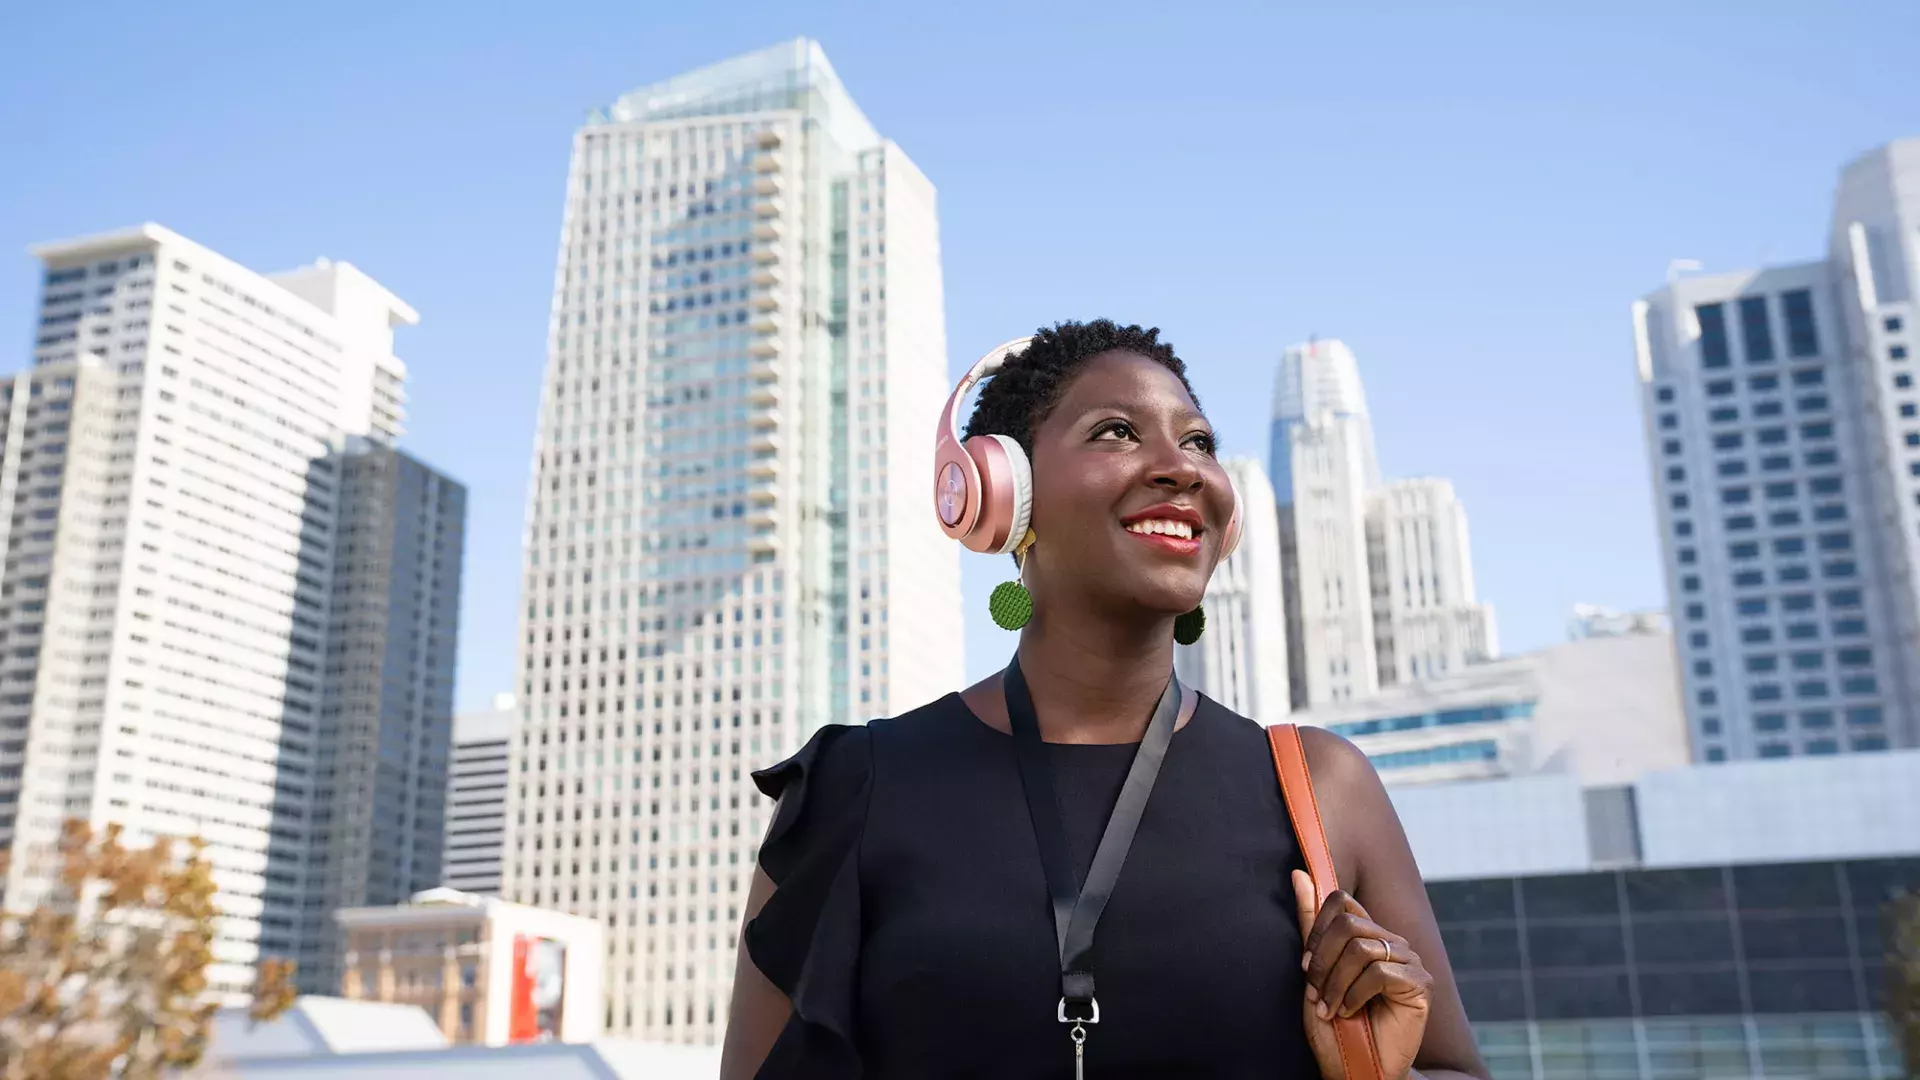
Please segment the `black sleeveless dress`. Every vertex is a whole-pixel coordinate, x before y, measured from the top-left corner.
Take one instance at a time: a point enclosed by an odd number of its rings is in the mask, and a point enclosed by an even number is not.
[[[746,929],[745,944],[756,967],[791,998],[795,1010],[757,1076],[771,1080],[942,1080],[1070,1080],[1074,1047],[1058,1020],[1059,968],[1048,892],[1010,736],[989,728],[954,693],[900,718],[821,729],[793,758],[753,775],[762,793],[781,799],[759,857],[778,890]],[[1260,725],[1202,696],[1191,720],[1176,732],[1096,937],[1092,961],[1103,1019],[1089,1028],[1085,1069],[1089,1080],[1164,1078],[1315,1078],[1319,1074],[1304,1038],[1302,950],[1288,873],[1303,866]],[[1076,875],[1083,881],[1137,745],[1048,745]]]

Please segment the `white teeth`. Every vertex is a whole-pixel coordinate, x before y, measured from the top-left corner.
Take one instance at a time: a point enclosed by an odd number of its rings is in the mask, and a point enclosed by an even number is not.
[[[1189,522],[1155,519],[1132,523],[1125,527],[1130,531],[1142,534],[1155,535],[1166,535],[1184,539],[1192,539],[1194,535],[1194,528]]]

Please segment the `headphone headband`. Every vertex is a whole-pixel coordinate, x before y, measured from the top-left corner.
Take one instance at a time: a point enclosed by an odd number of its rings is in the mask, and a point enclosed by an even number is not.
[[[968,391],[980,381],[997,373],[1014,353],[1021,352],[1034,341],[1033,336],[1025,336],[1008,341],[994,348],[981,357],[962,378],[951,395],[947,412],[948,434],[956,443],[960,441],[959,407]]]

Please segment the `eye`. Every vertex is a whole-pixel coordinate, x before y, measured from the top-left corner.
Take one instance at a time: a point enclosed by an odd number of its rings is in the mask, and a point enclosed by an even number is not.
[[[1115,419],[1103,422],[1096,427],[1091,435],[1093,439],[1119,438],[1128,439],[1135,437],[1134,429],[1128,421]]]
[[[1209,456],[1214,456],[1216,449],[1216,442],[1214,437],[1211,433],[1203,432],[1195,432],[1186,439],[1186,445],[1195,449]]]

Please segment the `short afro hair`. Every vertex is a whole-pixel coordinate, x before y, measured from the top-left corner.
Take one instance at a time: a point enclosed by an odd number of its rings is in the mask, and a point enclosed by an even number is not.
[[[1007,360],[998,373],[985,382],[963,434],[967,438],[985,434],[1012,436],[1031,457],[1034,430],[1044,422],[1058,404],[1078,370],[1092,357],[1111,351],[1131,352],[1152,360],[1173,372],[1198,407],[1184,364],[1170,344],[1159,340],[1159,328],[1144,329],[1138,325],[1121,326],[1103,317],[1090,322],[1066,321],[1038,329],[1028,347]]]

